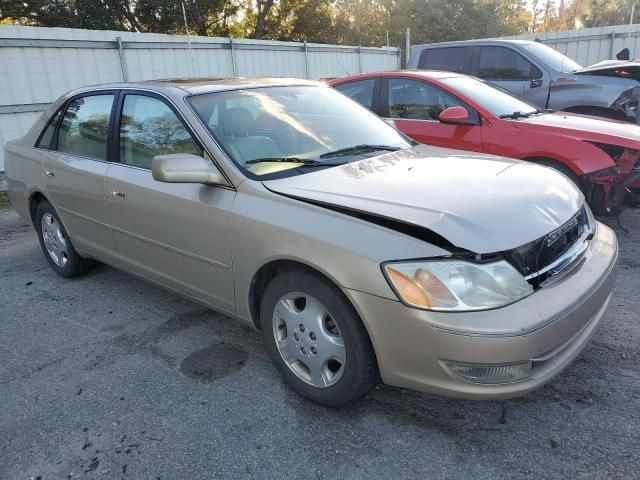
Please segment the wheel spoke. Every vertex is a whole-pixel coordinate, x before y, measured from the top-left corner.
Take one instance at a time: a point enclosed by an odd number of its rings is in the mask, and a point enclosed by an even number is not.
[[[288,337],[278,342],[277,346],[285,362],[289,365],[299,360],[299,350],[292,341],[290,337]]]
[[[327,367],[322,364],[315,364],[315,361],[313,367],[308,365],[307,365],[309,369],[311,380],[315,385],[324,387],[330,385],[332,379],[330,376],[330,372]]]
[[[288,299],[282,298],[277,304],[275,309],[275,313],[284,321],[287,326],[287,330],[292,330],[298,323],[296,318],[299,314],[294,310]]]
[[[310,296],[306,296],[306,304],[305,308],[303,312],[305,319],[308,319],[313,325],[317,325],[320,327],[324,317],[327,315],[327,311],[325,307],[317,300]]]

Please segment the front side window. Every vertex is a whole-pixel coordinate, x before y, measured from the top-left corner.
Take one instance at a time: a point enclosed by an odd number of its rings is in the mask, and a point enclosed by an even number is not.
[[[490,80],[529,80],[533,78],[540,78],[541,74],[540,70],[521,55],[515,51],[511,49],[503,47],[482,47],[480,53],[478,72],[478,77]]]
[[[388,79],[388,95],[389,117],[396,119],[413,119],[437,121],[441,112],[447,108],[454,106],[463,106],[462,102],[440,89],[425,82],[409,79],[392,79]]]
[[[114,95],[110,94],[86,96],[71,101],[62,119],[58,132],[58,151],[70,153],[103,160],[107,160],[107,141],[110,117],[113,103]]]
[[[153,97],[139,95],[127,94],[124,99],[120,124],[120,163],[151,169],[152,158],[157,155],[180,153],[192,154],[202,156],[203,152],[184,125],[169,106],[161,100]]]
[[[362,80],[345,83],[335,86],[336,89],[345,95],[356,101],[362,105],[370,109],[373,107],[373,102],[375,79],[365,79],[367,80]]]
[[[426,69],[449,71],[462,73],[464,70],[466,56],[468,47],[449,47],[447,48],[441,48],[425,49],[421,55],[419,68]]]
[[[332,165],[383,154],[388,150],[407,148],[411,145],[409,140],[370,111],[347,99],[343,95],[331,88],[322,86],[274,86],[226,91],[197,95],[187,98],[197,114],[232,160],[253,178],[274,174],[291,175],[306,173],[317,166]]]

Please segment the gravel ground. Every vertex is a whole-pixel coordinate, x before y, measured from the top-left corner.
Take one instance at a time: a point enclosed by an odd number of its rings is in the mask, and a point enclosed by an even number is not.
[[[113,269],[101,265],[82,279],[66,280],[53,275],[39,249],[35,233],[9,209],[0,213],[0,479],[64,479],[71,478],[140,479],[421,478],[462,479],[640,479],[640,267],[640,210],[625,211],[621,221],[630,233],[618,229],[622,253],[620,274],[606,322],[580,358],[551,384],[522,398],[505,401],[459,401],[381,386],[354,406],[338,410],[321,407],[301,399],[283,386],[256,333],[232,320]]]

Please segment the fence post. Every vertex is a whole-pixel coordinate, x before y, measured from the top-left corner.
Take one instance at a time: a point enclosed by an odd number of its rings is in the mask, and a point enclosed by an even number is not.
[[[614,53],[614,46],[615,36],[615,32],[611,32],[610,37],[610,44],[609,59],[613,59]]]
[[[233,76],[236,77],[237,75],[237,69],[236,62],[234,45],[233,38],[229,37],[230,46],[230,50],[232,65]]]
[[[310,79],[309,65],[308,52],[308,47],[306,39],[304,42],[304,49],[305,65],[306,79]]]
[[[358,57],[359,69],[359,73],[363,73],[362,62],[362,48],[359,44],[358,49]]]
[[[411,45],[410,34],[410,28],[406,28],[405,45],[405,50],[406,48],[405,57],[405,68],[408,68],[409,57]]]
[[[126,82],[128,81],[128,76],[125,62],[124,53],[124,49],[123,44],[121,40],[121,37],[116,37],[116,40],[118,51],[123,81]]]

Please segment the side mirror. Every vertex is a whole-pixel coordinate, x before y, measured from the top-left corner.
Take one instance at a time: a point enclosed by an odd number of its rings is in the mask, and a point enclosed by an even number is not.
[[[454,106],[444,109],[440,114],[438,118],[441,123],[448,124],[469,124],[469,113],[464,107],[460,106]]]
[[[154,156],[152,160],[152,175],[155,180],[168,183],[197,183],[210,185],[225,184],[222,174],[212,162],[196,155],[190,154],[170,154]]]

